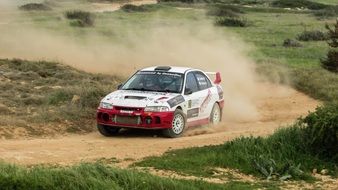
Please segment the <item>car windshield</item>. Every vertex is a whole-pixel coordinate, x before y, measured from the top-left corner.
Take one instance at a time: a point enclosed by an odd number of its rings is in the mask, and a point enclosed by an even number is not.
[[[182,91],[183,81],[183,74],[177,73],[168,72],[156,71],[140,71],[134,75],[125,83],[121,89],[124,90],[130,90],[151,91],[162,92],[175,93],[179,93]]]

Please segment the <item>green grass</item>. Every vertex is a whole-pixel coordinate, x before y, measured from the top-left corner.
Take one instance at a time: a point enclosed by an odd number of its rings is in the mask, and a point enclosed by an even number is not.
[[[338,2],[335,0],[311,0],[311,1],[325,4],[334,5],[338,5]]]
[[[338,105],[332,105],[321,108],[295,124],[291,127],[278,129],[275,133],[265,138],[261,137],[241,137],[221,145],[207,146],[199,148],[190,148],[170,151],[159,157],[150,157],[140,162],[136,163],[137,166],[149,167],[153,167],[164,170],[171,170],[185,174],[200,176],[212,176],[214,172],[215,168],[230,168],[237,169],[241,172],[248,174],[275,179],[283,178],[287,176],[294,180],[301,180],[312,181],[311,173],[314,168],[321,170],[325,168],[329,170],[330,175],[337,177],[338,173],[338,167],[337,136],[338,128],[337,124],[338,118]]]
[[[163,178],[144,173],[137,172],[132,170],[123,170],[114,168],[109,166],[96,163],[91,164],[87,163],[69,167],[56,167],[36,166],[31,168],[27,168],[3,163],[0,163],[0,187],[4,190],[9,190],[13,189],[20,190],[28,189],[37,190],[66,189],[118,189],[143,190],[155,189],[159,190],[170,189],[189,189],[193,190],[202,189],[218,190],[233,189],[255,189],[264,187],[263,185],[251,184],[243,182],[231,182],[224,184],[212,184],[201,181],[185,180],[180,180],[167,178]]]
[[[301,179],[309,181],[313,180],[309,174],[315,167],[319,170],[328,167],[332,174],[337,176],[337,165],[331,162],[327,162],[306,153],[300,143],[295,141],[302,139],[300,135],[303,135],[296,126],[292,128],[282,129],[267,138],[257,137],[245,137],[239,138],[230,142],[227,142],[222,145],[212,146],[208,146],[200,148],[193,148],[171,151],[166,153],[160,157],[151,157],[135,164],[139,166],[150,167],[154,167],[158,169],[169,170],[197,176],[211,176],[216,167],[237,169],[246,174],[252,174],[260,177],[264,177],[254,166],[254,160],[260,160],[260,155],[265,162],[272,158],[276,163],[275,171],[281,171],[284,167],[301,165],[300,168],[306,172],[304,175],[293,177],[293,179]]]

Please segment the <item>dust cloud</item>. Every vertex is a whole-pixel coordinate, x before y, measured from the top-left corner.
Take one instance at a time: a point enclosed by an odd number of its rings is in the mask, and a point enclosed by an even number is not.
[[[248,49],[245,44],[231,34],[216,28],[210,22],[203,22],[203,25],[193,26],[189,24],[183,24],[176,26],[156,24],[158,19],[154,18],[154,24],[143,33],[136,33],[134,28],[124,28],[125,36],[121,41],[110,41],[93,32],[79,38],[73,34],[66,35],[53,31],[36,27],[25,23],[27,18],[23,19],[21,14],[16,12],[16,19],[6,17],[3,12],[0,18],[0,57],[7,58],[17,58],[33,60],[42,60],[57,61],[90,72],[127,76],[139,69],[147,66],[162,65],[167,65],[199,68],[208,71],[219,71],[222,75],[222,84],[224,89],[225,107],[225,121],[251,121],[259,119],[259,114],[255,105],[255,100],[263,95],[259,88],[258,76],[255,72],[255,63],[246,56]],[[0,12],[16,7],[5,1],[1,1]],[[14,20],[20,20],[20,24],[5,24]]]

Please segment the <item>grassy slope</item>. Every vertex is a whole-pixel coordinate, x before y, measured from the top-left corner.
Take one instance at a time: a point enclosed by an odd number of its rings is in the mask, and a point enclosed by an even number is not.
[[[115,77],[97,74],[91,74],[74,69],[68,66],[47,62],[33,62],[17,60],[0,60],[0,78],[2,82],[0,84],[0,101],[3,105],[0,106],[0,126],[9,130],[1,136],[11,137],[13,126],[26,128],[28,135],[43,135],[46,133],[50,135],[54,133],[90,131],[94,130],[95,112],[99,99],[115,88],[119,79]],[[74,94],[80,97],[78,101],[71,103]],[[63,127],[56,127],[61,123]]]
[[[216,168],[228,168],[239,169],[242,173],[264,176],[255,167],[254,160],[263,165],[268,164],[270,159],[274,160],[276,166],[272,165],[274,172],[277,172],[281,175],[289,174],[293,175],[292,169],[287,171],[288,166],[296,167],[299,163],[301,170],[307,172],[303,175],[294,175],[292,179],[298,179],[311,180],[310,174],[314,168],[321,169],[325,168],[330,170],[331,174],[337,176],[337,164],[332,161],[327,161],[320,159],[316,156],[313,156],[307,151],[308,147],[301,143],[303,134],[297,126],[292,128],[281,129],[272,135],[266,138],[258,138],[250,137],[244,138],[239,138],[221,145],[212,146],[208,146],[200,148],[192,148],[170,151],[160,157],[153,157],[143,160],[135,165],[153,167],[160,169],[177,171],[183,173],[199,176],[212,176]],[[269,167],[265,168],[269,171]]]

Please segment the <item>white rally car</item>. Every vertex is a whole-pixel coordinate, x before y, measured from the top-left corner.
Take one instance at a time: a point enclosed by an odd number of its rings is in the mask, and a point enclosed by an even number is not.
[[[118,90],[109,94],[101,100],[100,105],[97,111],[97,126],[100,133],[105,136],[111,136],[117,133],[122,128],[161,129],[167,137],[179,137],[187,127],[197,126],[212,123],[217,123],[221,121],[224,102],[223,95],[223,91],[220,85],[221,80],[220,73],[206,73],[197,69],[178,67],[159,66],[142,69],[138,71],[123,84],[119,85]],[[212,75],[215,79],[212,83],[208,75]]]

